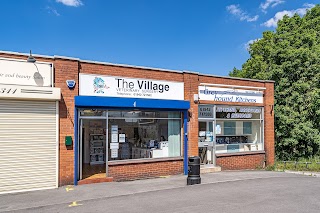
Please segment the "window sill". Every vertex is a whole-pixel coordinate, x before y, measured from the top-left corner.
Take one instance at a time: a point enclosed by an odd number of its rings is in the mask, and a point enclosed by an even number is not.
[[[121,165],[134,164],[151,163],[159,162],[176,161],[182,161],[183,159],[183,157],[169,157],[165,158],[154,158],[138,159],[124,160],[114,161],[110,161],[108,162],[108,166]]]
[[[217,157],[221,157],[234,156],[250,155],[265,154],[265,151],[263,150],[261,151],[257,151],[243,152],[227,153],[216,154]]]

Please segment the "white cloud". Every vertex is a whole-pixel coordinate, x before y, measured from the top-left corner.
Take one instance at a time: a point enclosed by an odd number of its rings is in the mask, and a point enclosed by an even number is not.
[[[249,50],[250,46],[250,44],[252,44],[257,41],[261,39],[259,37],[258,39],[254,39],[250,40],[246,43],[244,44],[244,48],[247,50]]]
[[[61,3],[67,6],[71,6],[76,7],[81,6],[84,4],[80,1],[82,0],[56,0],[56,2]]]
[[[48,11],[48,13],[51,13],[57,16],[61,16],[60,15],[57,11],[57,10],[48,6],[46,8]]]
[[[280,4],[285,3],[285,1],[283,0],[266,0],[265,2],[260,4],[260,9],[261,7],[262,11],[266,13],[266,11],[269,7],[273,7],[272,8]]]
[[[302,5],[304,6],[303,8],[299,8],[295,10],[286,11],[288,10],[281,11],[276,13],[274,17],[263,23],[262,25],[268,27],[276,27],[279,20],[281,20],[285,15],[289,15],[287,16],[291,17],[296,13],[301,16],[305,15],[308,9],[310,9],[316,5],[313,4],[306,4]]]
[[[252,22],[257,20],[259,17],[258,15],[254,16],[249,16],[246,12],[241,9],[239,5],[230,5],[226,7],[227,11],[231,14],[237,17],[242,21]]]

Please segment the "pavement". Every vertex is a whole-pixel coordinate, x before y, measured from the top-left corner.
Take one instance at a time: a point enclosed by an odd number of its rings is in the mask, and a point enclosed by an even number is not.
[[[12,194],[0,195],[0,212],[9,212],[13,211],[24,212],[42,212],[42,209],[49,209],[53,210],[57,207],[63,208],[68,207],[74,207],[82,204],[83,203],[93,203],[98,200],[102,200],[110,198],[119,198],[121,199],[127,196],[134,195],[136,197],[148,194],[156,194],[165,191],[170,194],[170,190],[179,190],[183,191],[192,189],[196,185],[192,186],[186,186],[186,180],[187,176],[181,175],[170,176],[159,178],[122,182],[116,182],[102,183],[74,186],[66,186],[56,189],[36,191]],[[203,187],[210,186],[213,184],[220,185],[224,183],[235,183],[240,182],[250,184],[250,181],[268,180],[270,182],[276,179],[284,181],[289,178],[293,178],[303,177],[308,179],[317,179],[317,183],[319,183],[319,176],[311,175],[307,175],[285,172],[259,171],[225,171],[225,172],[202,174],[201,176],[202,182],[199,186]],[[48,212],[58,212],[57,210]]]

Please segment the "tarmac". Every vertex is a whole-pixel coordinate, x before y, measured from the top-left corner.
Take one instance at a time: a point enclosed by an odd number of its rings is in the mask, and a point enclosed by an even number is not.
[[[66,186],[55,189],[35,191],[11,194],[0,195],[0,212],[3,212],[19,210],[30,210],[34,208],[47,207],[64,204],[71,206],[75,206],[79,203],[92,200],[110,198],[149,192],[188,187],[193,187],[191,186],[187,186],[187,176],[183,175],[179,175],[175,176],[168,176],[159,178],[139,180],[124,182],[115,182],[91,184],[76,186]],[[201,185],[219,183],[250,180],[257,179],[279,178],[298,177],[296,176],[306,175],[315,177],[320,177],[320,173],[303,173],[288,171],[283,172],[263,171],[223,171],[225,172],[201,174]]]

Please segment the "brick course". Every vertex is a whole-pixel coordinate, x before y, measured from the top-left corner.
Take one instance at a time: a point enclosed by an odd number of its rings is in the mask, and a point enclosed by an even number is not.
[[[220,166],[222,170],[235,170],[254,169],[263,168],[265,161],[265,154],[261,153],[261,154],[236,155],[238,156],[231,155],[227,156],[228,155],[222,156],[218,156],[217,159],[217,165],[219,165]]]

